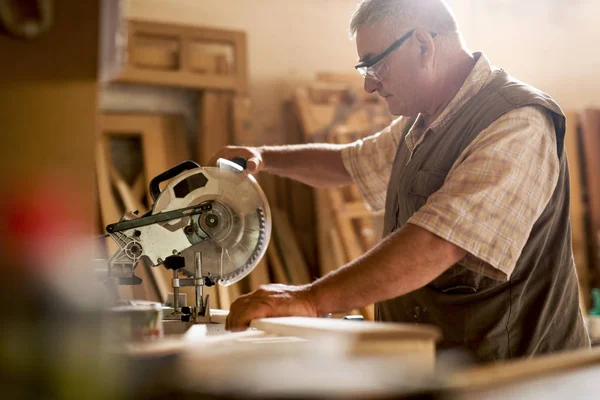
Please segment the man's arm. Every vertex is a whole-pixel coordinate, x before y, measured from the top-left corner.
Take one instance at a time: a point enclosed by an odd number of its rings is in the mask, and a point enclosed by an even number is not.
[[[397,297],[423,287],[465,256],[466,252],[460,248],[415,225],[407,224],[400,230],[392,234],[364,255],[309,285],[300,286],[268,285],[250,294],[241,297],[233,303],[227,321],[226,328],[232,330],[246,329],[252,319],[268,317],[289,316],[321,316],[331,312],[345,311],[362,307],[377,302]]]
[[[299,181],[313,187],[335,187],[349,184],[353,181],[343,164],[341,150],[347,145],[340,145],[320,143],[321,144],[309,144],[282,146],[245,147],[229,146],[224,148],[214,156],[210,163],[214,164],[218,158],[232,159],[238,157],[247,158],[247,171],[252,174],[262,171],[289,178]]]

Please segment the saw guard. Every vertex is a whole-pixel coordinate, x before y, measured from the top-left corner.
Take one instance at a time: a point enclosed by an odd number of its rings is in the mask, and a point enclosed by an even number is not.
[[[192,277],[194,266],[194,252],[202,251],[202,263],[203,275],[210,274],[212,280],[226,286],[241,280],[253,270],[265,254],[270,238],[272,226],[270,209],[265,195],[253,176],[230,167],[200,167],[183,173],[172,179],[162,191],[156,200],[152,210],[153,215],[197,205],[208,201],[212,202],[212,210],[208,213],[197,216],[182,218],[161,223],[161,227],[176,234],[190,224],[192,218],[196,218],[196,225],[203,229],[187,238],[193,238],[189,247],[179,253],[185,257],[185,272]]]

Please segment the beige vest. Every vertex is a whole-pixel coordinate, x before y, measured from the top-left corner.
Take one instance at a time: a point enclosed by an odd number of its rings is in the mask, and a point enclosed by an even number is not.
[[[507,282],[496,281],[473,272],[457,263],[427,286],[403,296],[376,304],[376,320],[435,324],[442,329],[444,337],[442,348],[461,347],[469,349],[480,359],[486,361],[511,358],[579,347],[589,346],[589,340],[579,307],[578,286],[572,253],[569,213],[569,178],[566,155],[564,151],[565,118],[559,107],[548,95],[513,79],[503,71],[495,71],[488,84],[455,113],[448,121],[427,136],[415,151],[409,163],[409,151],[403,140],[398,148],[387,192],[384,237],[403,226],[416,211],[425,204],[429,196],[441,188],[450,169],[463,150],[490,124],[513,109],[529,105],[540,105],[551,111],[555,127],[560,168],[559,180],[550,201],[535,224],[512,275]]]

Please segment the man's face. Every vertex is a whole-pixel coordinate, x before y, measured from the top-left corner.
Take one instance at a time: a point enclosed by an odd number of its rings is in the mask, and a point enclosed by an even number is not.
[[[364,89],[369,93],[376,92],[387,101],[390,112],[394,115],[414,116],[423,111],[423,101],[427,94],[431,79],[427,72],[420,64],[420,47],[417,40],[412,35],[402,45],[391,52],[382,60],[372,67],[380,70],[381,81],[367,77],[365,78]],[[362,27],[357,33],[356,38],[357,50],[360,61],[368,61],[383,52],[395,41],[400,38],[386,24]],[[405,34],[410,28],[400,34]],[[381,63],[388,64],[381,67]]]

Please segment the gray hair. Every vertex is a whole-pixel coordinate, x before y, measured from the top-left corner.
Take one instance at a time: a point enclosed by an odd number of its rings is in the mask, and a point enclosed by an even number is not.
[[[351,19],[349,33],[351,38],[355,37],[360,28],[380,23],[388,22],[397,26],[403,28],[410,24],[412,28],[424,28],[454,41],[458,40],[462,46],[463,38],[457,23],[452,12],[444,0],[363,0],[358,6]]]

